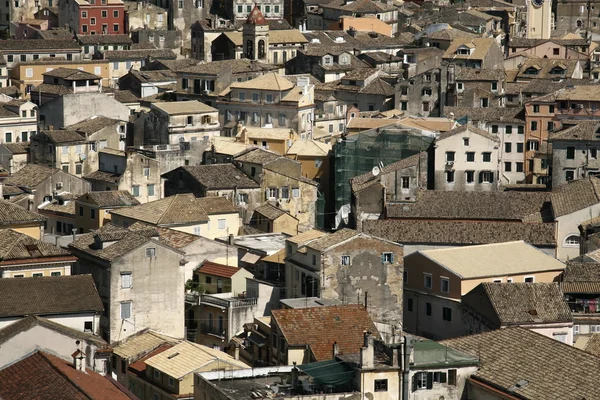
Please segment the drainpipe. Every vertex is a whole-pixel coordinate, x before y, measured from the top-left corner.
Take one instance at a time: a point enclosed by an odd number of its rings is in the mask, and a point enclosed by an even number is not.
[[[408,338],[404,336],[401,348],[403,352],[402,373],[402,400],[409,400],[409,390],[410,358],[411,357],[412,345],[409,345]]]

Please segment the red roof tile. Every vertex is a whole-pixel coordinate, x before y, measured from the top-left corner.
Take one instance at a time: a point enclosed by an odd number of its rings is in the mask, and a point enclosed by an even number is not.
[[[354,354],[359,352],[364,342],[363,332],[367,330],[374,334],[378,332],[366,309],[360,305],[355,304],[340,306],[328,306],[298,309],[272,310],[272,317],[290,346],[301,345],[309,345],[317,361],[330,360],[332,356],[333,343],[337,342],[340,354]]]
[[[0,371],[0,398],[8,400],[24,399],[35,400],[51,400],[72,399],[76,400],[103,399],[129,399],[133,398],[123,392],[110,380],[89,369],[85,373],[74,369],[71,363],[46,353],[39,351],[23,359]]]
[[[254,8],[249,15],[246,21],[247,24],[256,25],[268,25],[268,22],[267,22],[259,8],[255,4]]]
[[[128,366],[130,370],[137,375],[145,375],[146,365],[145,361],[150,358],[167,350],[173,346],[173,344],[166,343],[161,345],[153,351],[144,357]]]
[[[200,267],[197,271],[207,275],[220,276],[218,277],[230,278],[241,269],[239,268],[233,267],[208,261],[204,261]]]

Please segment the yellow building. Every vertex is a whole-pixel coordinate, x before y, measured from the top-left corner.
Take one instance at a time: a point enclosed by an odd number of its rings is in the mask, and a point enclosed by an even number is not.
[[[332,145],[308,139],[303,139],[295,142],[287,151],[285,155],[289,158],[299,162],[302,166],[302,172],[303,176],[317,182],[321,182],[328,183],[329,178],[330,156]]]
[[[25,209],[8,201],[0,200],[0,231],[11,229],[17,232],[25,234],[39,240],[42,236],[46,218],[43,216]]]
[[[74,61],[58,58],[45,58],[24,62],[20,62],[12,67],[10,74],[10,78],[13,86],[17,87],[21,93],[29,97],[30,90],[43,82],[43,74],[54,69],[63,68],[77,69],[101,77],[103,86],[108,86],[111,78],[108,60]]]
[[[118,209],[132,207],[140,204],[138,200],[127,191],[105,191],[103,192],[90,192],[83,195],[76,199],[75,210],[76,213],[75,218],[76,225],[79,233],[84,233],[96,230],[111,220],[111,212],[116,211]]]
[[[213,293],[231,293],[235,296],[246,292],[246,278],[252,278],[253,274],[245,269],[229,266],[208,261],[204,261],[200,267],[194,272],[194,281],[200,285],[202,291],[208,294]]]
[[[71,268],[77,260],[71,253],[59,247],[41,241],[33,238],[25,233],[21,233],[11,229],[5,229],[0,231],[0,243],[11,244],[10,246],[4,246],[0,251],[0,269],[2,278],[38,277],[49,276],[58,276],[71,275]]]
[[[142,222],[159,227],[169,228],[179,231],[205,237],[211,239],[228,236],[230,234],[237,234],[240,226],[240,219],[238,210],[230,201],[223,197],[209,197],[197,198],[192,194],[178,194],[166,198],[125,209],[115,210],[112,214],[112,222],[118,226],[128,227],[137,222]]]
[[[250,146],[254,145],[267,150],[270,150],[283,156],[287,151],[299,137],[293,129],[285,128],[268,128],[246,127],[241,128],[239,124],[236,137],[236,141]]]
[[[250,368],[246,364],[225,353],[205,346],[185,341],[172,347],[162,346],[145,359],[141,360],[130,367],[128,371],[129,388],[139,399],[151,399],[174,400],[182,398],[192,398],[194,391],[194,372],[229,371]]]
[[[287,212],[275,206],[268,203],[265,204],[256,208],[250,222],[251,226],[263,232],[272,233],[285,233],[293,236],[294,235],[298,234],[298,219],[294,217]]]

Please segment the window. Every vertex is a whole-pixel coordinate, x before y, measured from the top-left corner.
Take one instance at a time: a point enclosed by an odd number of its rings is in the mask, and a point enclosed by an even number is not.
[[[597,149],[589,149],[590,158],[595,159],[597,158]]]
[[[151,258],[155,257],[156,253],[156,249],[154,248],[146,248],[145,250],[145,254],[146,258]]]
[[[528,144],[528,151],[537,151],[539,148],[539,141],[535,140],[529,140],[527,144]]]
[[[312,265],[316,265],[316,255],[313,254],[312,257]]]
[[[511,153],[512,151],[512,143],[508,142],[506,142],[505,145],[505,153]]]
[[[445,153],[446,157],[446,162],[454,162],[455,160],[455,152],[449,151]]]
[[[447,307],[443,307],[443,320],[451,322],[452,318],[451,317],[452,312],[451,308]]]
[[[119,32],[119,24],[113,24],[113,32]]]
[[[8,143],[12,142],[12,132],[6,132],[5,135],[5,141]]]
[[[388,380],[386,379],[376,379],[374,382],[374,391],[377,392],[386,392],[388,389]]]
[[[287,186],[283,186],[281,189],[281,198],[284,199],[289,199],[289,187]]]
[[[407,298],[407,311],[412,312],[413,310],[413,299],[411,298]]]
[[[121,302],[121,307],[120,311],[121,319],[127,319],[131,318],[131,309],[132,303],[130,302],[123,302],[122,304]]]
[[[569,159],[574,159],[575,157],[575,148],[573,147],[567,147],[566,158]]]
[[[432,275],[430,274],[424,274],[424,288],[428,289],[432,289]]]
[[[179,9],[183,9],[184,7],[184,0],[178,0],[178,7]]]
[[[463,146],[465,147],[469,147],[470,142],[469,138],[463,138]]]
[[[498,132],[498,125],[492,125],[491,130],[492,133],[497,134]]]
[[[402,189],[409,189],[410,187],[410,181],[409,177],[401,177],[401,185]]]
[[[445,171],[446,181],[448,183],[453,183],[455,178],[455,172],[453,171]]]
[[[119,16],[119,11],[117,10],[113,10],[113,16],[114,18],[118,18]]]
[[[578,325],[574,325],[573,328],[573,333],[576,335],[578,335],[580,331],[580,326]]]
[[[271,94],[266,94],[265,99],[266,102],[268,103],[272,103],[273,101],[273,95]]]
[[[83,216],[84,214],[84,210],[82,206],[80,206],[79,209],[79,216]]]
[[[43,277],[43,274],[41,273],[34,273],[31,275],[35,278],[36,277]]]
[[[482,155],[483,162],[491,162],[491,152],[483,152]]]
[[[96,25],[96,18],[92,17],[90,20],[90,25]]]
[[[475,152],[466,152],[466,161],[469,162],[474,162],[475,160]]]
[[[226,229],[226,219],[218,219],[218,229],[222,230],[225,229]]]
[[[147,187],[147,195],[150,196],[154,196],[155,194],[155,185],[153,184],[148,184]]]
[[[61,276],[61,272],[57,271],[55,272],[51,272],[51,276]]]
[[[568,181],[574,180],[574,170],[566,170],[565,173],[565,180]]]
[[[274,199],[278,198],[278,188],[268,188],[267,191],[267,199]]]
[[[96,217],[96,210],[94,209],[90,209],[90,217],[91,219],[95,219]]]
[[[457,90],[462,91],[464,88],[464,84],[462,82],[458,82],[457,85]]]
[[[121,273],[121,288],[131,288],[132,286],[132,274],[129,272],[125,273]]]
[[[132,187],[132,195],[135,197],[139,197],[140,195],[139,185],[135,185],[133,186]]]
[[[455,369],[450,369],[452,370],[448,370],[448,385],[455,386],[456,386],[457,382],[457,370]]]
[[[508,134],[512,134],[512,127],[513,129],[512,125],[507,125],[505,128],[505,133]]]
[[[485,108],[489,107],[489,102],[488,98],[482,98],[481,101],[481,108]]]
[[[87,11],[82,11],[81,13],[81,17],[82,19],[86,19],[88,16]]]
[[[517,143],[517,153],[523,153],[524,151],[524,143]]]
[[[442,277],[441,280],[441,292],[445,293],[449,293],[449,279],[447,278]]]
[[[33,77],[33,68],[26,68],[26,77],[30,78]]]
[[[493,173],[490,171],[481,171],[480,174],[480,180],[479,178],[480,183],[493,183]]]
[[[431,96],[432,92],[432,89],[430,88],[424,88],[422,91],[422,95],[425,96]]]
[[[408,102],[404,101],[402,101],[401,104],[401,109],[402,111],[406,111],[408,107]]]
[[[93,328],[93,322],[91,321],[85,321],[84,324],[84,332],[92,332]]]
[[[524,126],[519,126],[517,127],[518,133],[519,134],[524,134]]]
[[[274,13],[278,14],[280,11],[280,6],[278,5],[274,5]]]
[[[428,102],[423,102],[422,105],[422,111],[427,112],[431,111],[430,110],[430,103]]]
[[[580,245],[580,239],[579,235],[570,235],[565,239],[564,244],[564,246],[574,247]]]
[[[524,166],[523,162],[516,162],[516,172],[524,172]]]
[[[101,17],[103,18],[107,18],[108,13],[107,12],[106,10],[102,10],[101,13]]]
[[[14,56],[12,55],[7,55],[7,61],[12,63],[14,60]]]
[[[299,188],[292,188],[292,195],[295,199],[296,198],[300,197],[300,192]]]
[[[385,263],[394,263],[394,254],[390,252],[385,252],[383,253],[382,254],[382,262]]]
[[[155,369],[154,368],[153,375],[155,379],[159,379],[161,374],[160,371],[159,371]]]
[[[540,106],[538,105],[533,105],[533,113],[539,113],[540,109]]]
[[[428,316],[432,316],[432,304],[428,302],[427,301],[425,305],[426,309],[426,315]]]
[[[429,372],[417,372],[413,377],[413,391],[420,389],[432,389],[433,385],[433,373]]]
[[[524,280],[525,283],[534,283],[534,277],[532,276],[527,276],[529,277],[525,277]]]
[[[511,172],[512,170],[512,162],[504,162],[504,171],[507,172]]]
[[[351,259],[349,255],[345,255],[341,256],[341,265],[345,266],[349,266],[351,262]]]
[[[475,179],[474,178],[474,171],[465,171],[465,179],[467,184],[471,184],[474,183]]]
[[[82,164],[76,164],[75,167],[76,167],[75,174],[77,175],[81,175],[82,173]]]
[[[530,125],[532,131],[536,131],[538,126],[538,125],[537,121],[532,121]]]
[[[492,82],[491,85],[491,90],[493,91],[497,91],[498,89],[498,83],[496,82]]]

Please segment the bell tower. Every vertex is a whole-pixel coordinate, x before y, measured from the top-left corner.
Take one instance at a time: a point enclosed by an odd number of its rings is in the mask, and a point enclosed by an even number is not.
[[[526,0],[527,4],[527,24],[526,37],[530,39],[549,39],[551,34],[552,14],[552,0]]]
[[[243,26],[243,58],[248,58],[246,59],[268,62],[269,36],[269,27],[268,23],[261,12],[259,8],[255,5]]]

